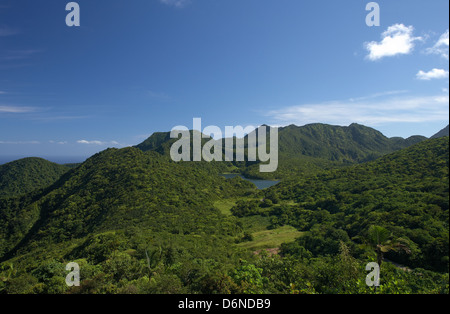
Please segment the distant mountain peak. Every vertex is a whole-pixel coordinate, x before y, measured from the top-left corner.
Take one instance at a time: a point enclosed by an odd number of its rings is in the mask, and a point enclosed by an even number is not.
[[[449,125],[448,125],[443,129],[441,130],[437,133],[430,137],[433,138],[431,139],[438,138],[448,136],[449,136]]]

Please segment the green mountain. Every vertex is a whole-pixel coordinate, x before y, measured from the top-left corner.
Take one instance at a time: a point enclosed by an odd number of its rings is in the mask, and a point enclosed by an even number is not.
[[[148,151],[155,151],[161,154],[166,154],[166,155],[170,154],[170,149],[171,145],[177,141],[177,139],[172,139],[170,136],[170,132],[155,132],[148,138],[143,142],[139,144],[135,147],[145,152]]]
[[[347,163],[358,163],[372,160],[381,156],[417,143],[427,138],[420,136],[414,136],[407,139],[399,138],[388,138],[378,131],[372,128],[357,124],[352,124],[347,127],[327,125],[325,124],[310,124],[300,127],[293,125],[279,129],[279,146],[280,154],[288,156],[294,156],[303,155],[335,161]]]
[[[431,138],[436,138],[448,136],[450,135],[449,130],[449,125],[446,126],[446,127],[437,133],[432,136]]]
[[[309,236],[300,238],[298,244],[315,254],[335,254],[338,249],[339,239],[345,241],[357,251],[357,242],[363,246],[362,240],[367,236],[367,232],[372,225],[381,226],[387,229],[389,234],[403,240],[410,250],[408,254],[392,251],[389,258],[406,265],[443,271],[448,270],[449,242],[449,145],[448,137],[431,139],[382,157],[374,161],[354,166],[324,172],[312,177],[284,181],[266,191],[267,198],[275,197],[279,201],[288,201],[293,205],[278,207],[274,212],[273,227],[287,224],[298,227],[302,231],[309,231]]]
[[[155,254],[161,250],[158,260],[165,265],[171,265],[174,259],[187,265],[199,258],[212,258],[219,261],[234,255],[231,248],[236,239],[242,236],[242,229],[233,217],[225,217],[212,204],[221,198],[242,195],[256,190],[252,184],[239,178],[227,180],[206,163],[175,163],[154,152],[145,153],[135,148],[109,149],[93,156],[78,167],[69,171],[47,189],[14,198],[0,199],[0,261],[5,261],[0,268],[0,278],[2,269],[11,263],[21,271],[19,276],[34,272],[39,265],[46,265],[47,261],[84,260],[84,269],[117,257],[115,252],[120,250],[121,258],[132,259],[138,269],[136,276],[148,276],[145,254]],[[58,287],[67,289],[63,281]],[[161,278],[161,283],[171,279]]]
[[[240,172],[249,177],[258,178],[285,178],[314,172],[320,170],[373,160],[384,155],[426,140],[424,136],[412,136],[406,139],[398,137],[388,138],[375,129],[357,124],[352,124],[347,127],[329,125],[316,123],[299,127],[294,125],[283,127],[278,129],[279,141],[279,169],[274,173],[259,173],[259,162],[233,162],[238,167]],[[170,139],[170,132],[155,133],[136,147],[144,151],[154,151],[168,156],[171,146],[177,139]],[[248,135],[245,139],[245,147],[248,148]],[[222,147],[225,147],[224,140],[222,140]],[[253,131],[258,135],[259,129]],[[202,145],[208,140],[203,140]],[[267,127],[267,133],[271,130]]]
[[[154,132],[151,136],[141,143],[135,146],[133,146],[145,152],[151,151],[156,152],[160,154],[165,156],[169,156],[171,147],[174,143],[178,141],[178,138],[171,138],[170,135],[171,132]],[[201,137],[201,144],[202,146],[207,142],[211,140],[211,137],[203,134],[199,132],[197,132]],[[194,131],[190,130],[189,132],[191,139],[193,138]],[[190,146],[191,152],[191,159],[192,157],[192,141]]]
[[[352,124],[348,127],[338,126],[317,123],[303,126],[297,126],[293,125],[279,128],[279,151],[281,155],[295,157],[302,156],[306,156],[347,163],[357,163],[375,159],[380,156],[412,145],[426,139],[424,136],[412,136],[407,139],[399,138],[401,137],[388,138],[378,131],[372,128],[357,124]],[[170,138],[170,132],[159,132],[154,134],[136,147],[144,151],[156,151],[162,154],[166,153],[170,150],[170,146],[177,140]],[[248,137],[246,135],[246,146],[247,148]],[[269,127],[267,127],[267,134],[269,131]],[[258,129],[253,132],[258,133]]]
[[[46,160],[41,158],[36,158],[26,158],[14,161],[0,166],[0,196],[9,196],[27,193],[39,189],[46,187],[53,183],[63,174],[69,170],[69,168]]]
[[[211,168],[202,169],[199,164],[189,163],[174,163],[154,153],[144,153],[134,148],[119,149],[109,149],[93,156],[77,168],[72,170],[41,194],[35,193],[14,201],[6,200],[1,204],[3,229],[2,239],[9,239],[4,246],[15,251],[38,239],[56,239],[60,241],[84,236],[94,232],[123,228],[129,225],[137,224],[146,219],[152,220],[151,224],[156,223],[155,228],[162,226],[156,217],[170,221],[172,215],[185,221],[184,229],[178,232],[190,232],[189,228],[200,228],[193,225],[188,228],[189,210],[196,216],[202,211],[208,212],[207,206],[214,200],[235,192],[235,187],[252,189],[253,185],[241,180],[226,180],[217,174],[210,175]],[[16,217],[35,217],[24,221]],[[19,230],[17,234],[9,232],[12,230]],[[18,240],[11,242],[11,237]]]
[[[263,174],[258,171],[259,165],[251,165],[244,170],[245,174],[252,177],[273,178],[288,178],[313,173],[320,170],[346,166],[373,160],[382,156],[426,140],[424,136],[412,136],[406,139],[398,137],[388,138],[378,131],[372,128],[357,124],[352,124],[347,127],[322,124],[317,123],[301,126],[290,125],[279,129],[279,166],[277,172]]]
[[[11,197],[0,198],[0,293],[287,293],[374,293],[373,288],[365,286],[365,264],[378,258],[377,246],[371,245],[371,230],[385,230],[386,240],[381,244],[386,258],[413,268],[406,272],[387,262],[381,264],[382,284],[376,293],[448,293],[448,203],[449,138],[425,140],[421,137],[406,139],[388,139],[372,129],[356,125],[345,127],[310,125],[284,128],[280,155],[284,156],[280,167],[288,176],[276,186],[263,191],[257,190],[253,184],[239,178],[225,179],[219,175],[227,167],[225,162],[173,162],[167,155],[170,140],[161,132],[139,148],[107,149],[66,172],[47,187]],[[81,268],[81,286],[69,288],[65,282],[68,262],[77,262]],[[356,147],[348,147],[333,155],[339,147],[328,137],[340,138],[342,147],[354,140]],[[246,171],[255,165],[234,163],[235,170]],[[307,150],[301,151],[290,142],[295,136]],[[364,162],[372,152],[370,148],[382,155],[373,161]],[[327,149],[316,150],[313,138],[323,142]],[[392,154],[387,150],[399,148]]]

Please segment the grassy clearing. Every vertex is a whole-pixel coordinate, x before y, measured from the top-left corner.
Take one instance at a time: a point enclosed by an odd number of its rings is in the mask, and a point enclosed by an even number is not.
[[[218,209],[219,209],[222,214],[227,215],[232,215],[231,211],[229,210],[234,206],[235,206],[237,201],[239,200],[243,200],[247,201],[252,200],[257,200],[257,198],[247,197],[241,197],[237,198],[232,198],[222,199],[214,202],[213,206]]]
[[[219,200],[214,203],[214,207],[218,209],[222,214],[227,215],[232,215],[232,214],[230,210],[236,203],[237,199],[231,198],[229,199],[227,199]]]
[[[267,229],[270,224],[269,217],[265,217],[256,215],[258,216],[243,217],[239,219],[244,229],[252,234],[253,240],[241,243],[238,244],[238,247],[251,250],[255,250],[271,248],[278,248],[283,243],[292,242],[304,233],[297,230],[297,229],[291,226],[285,226],[270,230]],[[230,210],[236,203],[240,198],[230,198],[217,201],[214,203],[214,207],[218,209],[223,215],[232,215]]]
[[[249,233],[253,234],[254,233],[268,230],[269,227],[271,223],[270,222],[270,218],[257,215],[255,216],[251,216],[239,218],[239,221],[242,225],[243,229]]]
[[[284,226],[279,228],[271,230],[265,230],[252,233],[253,239],[252,241],[244,242],[237,245],[240,247],[255,250],[267,248],[275,248],[279,247],[282,243],[293,242],[296,238],[301,237],[303,233],[291,226]]]

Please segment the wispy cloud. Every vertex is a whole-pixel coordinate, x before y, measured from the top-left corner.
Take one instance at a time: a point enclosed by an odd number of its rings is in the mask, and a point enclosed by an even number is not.
[[[153,99],[164,100],[170,100],[171,98],[170,96],[166,94],[161,92],[157,92],[149,90],[147,92],[146,90],[146,95],[151,98]]]
[[[37,54],[42,52],[42,50],[34,49],[28,49],[24,50],[0,50],[0,69],[4,69],[19,68],[25,67],[33,65],[33,57]]]
[[[381,97],[385,96],[389,96],[407,93],[409,91],[407,90],[394,90],[396,91],[391,91],[376,93],[366,96],[358,97],[354,98],[350,98],[349,101],[353,102],[358,101],[367,100]]]
[[[0,141],[0,144],[18,145],[27,145],[31,144],[36,145],[41,144],[41,142],[37,141]]]
[[[95,145],[101,145],[99,146],[106,145],[118,145],[120,144],[116,141],[108,141],[90,140],[86,140],[82,139],[84,140],[78,140],[77,142],[78,144]]]
[[[35,55],[36,54],[43,52],[43,50],[37,49],[26,49],[22,50],[5,50],[0,56],[0,60],[8,61],[21,60],[27,59]]]
[[[161,3],[172,6],[179,8],[182,8],[189,4],[192,1],[188,0],[159,0]]]
[[[67,120],[71,120],[86,119],[91,117],[89,116],[68,115],[51,115],[54,113],[40,113],[42,114],[35,115],[31,115],[27,116],[27,119],[30,120],[45,122],[62,121]]]
[[[425,122],[442,121],[448,118],[449,110],[449,94],[440,94],[442,95],[426,96],[392,97],[385,99],[375,99],[356,101],[334,101],[293,106],[270,111],[265,115],[272,118],[274,123],[281,125],[287,125],[291,124],[302,125],[319,122],[324,123],[340,125],[347,125],[354,122],[372,126],[379,125],[385,123],[414,122]]]
[[[51,144],[53,144],[64,145],[69,143],[66,141],[58,141],[50,140],[49,143]]]
[[[427,54],[433,54],[440,55],[442,58],[449,59],[449,30],[447,29],[440,37],[433,47],[426,49]]]
[[[425,72],[421,70],[416,74],[417,79],[422,80],[442,79],[448,78],[449,76],[449,71],[443,69],[439,69],[435,68],[427,72]]]
[[[14,106],[4,105],[0,105],[0,113],[26,113],[35,112],[36,110],[36,108],[32,107]]]
[[[19,33],[20,32],[16,29],[13,29],[8,27],[2,26],[0,26],[0,37],[5,37],[15,35]]]
[[[9,117],[19,118],[25,120],[36,121],[45,123],[50,122],[67,121],[71,120],[88,119],[93,117],[87,115],[81,116],[82,115],[73,114],[70,112],[60,112],[56,109],[48,107],[39,107],[16,105],[0,104],[0,117],[3,113],[6,116],[8,113]]]
[[[368,52],[367,59],[374,61],[381,59],[385,57],[390,57],[398,55],[403,55],[411,53],[413,51],[416,41],[424,39],[421,37],[414,37],[413,34],[414,30],[413,26],[406,26],[403,24],[395,24],[388,27],[388,29],[382,33],[382,38],[380,42],[373,41],[365,43],[365,47]]]

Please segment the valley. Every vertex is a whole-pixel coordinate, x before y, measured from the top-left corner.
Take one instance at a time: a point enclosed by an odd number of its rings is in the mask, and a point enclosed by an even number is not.
[[[279,167],[275,173],[258,173],[259,164],[254,162],[173,162],[168,154],[173,140],[165,133],[156,133],[138,146],[119,149],[107,149],[92,156],[82,163],[68,167],[37,159],[23,159],[0,166],[0,293],[170,294],[175,293],[213,294],[218,293],[253,294],[280,293],[285,294],[448,293],[449,185],[448,179],[449,141],[445,133],[435,137],[388,138],[372,128],[354,124],[347,127],[316,124],[301,127],[289,126],[279,130]],[[406,272],[389,263],[381,263],[381,287],[376,290],[365,285],[365,265],[380,258],[378,249],[381,245],[386,259],[412,269]],[[70,262],[79,264],[82,274],[80,286],[68,287],[64,281],[66,274],[65,265]],[[277,181],[276,185],[260,187],[241,177]],[[384,235],[373,241],[373,229]],[[225,178],[224,173],[234,174]]]

